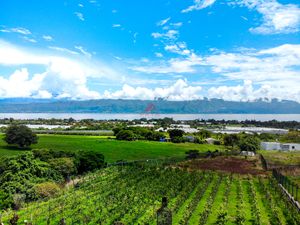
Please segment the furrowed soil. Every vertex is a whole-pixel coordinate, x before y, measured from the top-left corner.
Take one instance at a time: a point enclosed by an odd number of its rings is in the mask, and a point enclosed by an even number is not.
[[[259,160],[255,157],[248,157],[247,159],[240,157],[231,157],[220,156],[218,157],[213,158],[201,159],[191,160],[185,163],[179,165],[182,167],[194,170],[214,170],[218,171],[232,173],[243,174],[262,175],[267,173],[260,167],[260,165]]]

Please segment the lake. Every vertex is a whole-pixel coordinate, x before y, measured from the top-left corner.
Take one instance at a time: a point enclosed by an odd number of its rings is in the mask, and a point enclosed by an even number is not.
[[[269,120],[288,121],[292,121],[292,120],[300,122],[300,114],[126,114],[104,113],[0,113],[0,119],[6,118],[23,119],[39,119],[37,118],[49,119],[53,118],[58,119],[66,119],[71,117],[77,120],[84,119],[107,120],[115,119],[126,120],[141,119],[139,118],[156,119],[168,117],[176,120],[189,120],[200,119],[231,120],[236,120],[240,121],[247,120],[268,121]]]

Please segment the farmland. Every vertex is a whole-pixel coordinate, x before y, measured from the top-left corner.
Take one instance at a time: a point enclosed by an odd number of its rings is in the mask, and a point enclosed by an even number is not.
[[[19,211],[20,221],[28,220],[35,224],[58,224],[61,219],[65,219],[66,224],[112,224],[117,221],[127,224],[155,224],[156,211],[160,206],[160,200],[162,196],[167,196],[169,200],[169,206],[173,214],[173,224],[291,224],[296,224],[300,221],[299,214],[290,207],[277,189],[277,185],[273,185],[274,180],[260,176],[223,174],[225,173],[196,171],[190,172],[176,168],[164,167],[151,167],[140,164],[134,166],[112,167],[101,170],[83,177],[77,185],[66,190],[58,196],[47,201],[31,203]],[[13,210],[3,213],[4,223],[13,216]]]
[[[300,165],[300,152],[298,151],[291,152],[275,151],[270,151],[262,150],[258,152],[261,153],[265,158],[268,162],[280,165]]]
[[[217,149],[222,150],[224,146],[218,146],[205,144],[183,143],[177,144],[168,142],[168,143],[155,142],[151,141],[117,141],[113,139],[108,139],[107,137],[91,136],[69,135],[39,135],[39,139],[38,144],[31,145],[32,149],[36,148],[41,149],[48,149],[68,151],[90,150],[100,152],[104,155],[107,162],[114,162],[118,160],[124,160],[128,161],[133,160],[138,160],[173,157],[184,157],[186,151],[190,150],[209,151],[207,150],[213,151]],[[25,152],[9,146],[2,140],[4,136],[0,135],[0,155],[3,156],[16,155]]]

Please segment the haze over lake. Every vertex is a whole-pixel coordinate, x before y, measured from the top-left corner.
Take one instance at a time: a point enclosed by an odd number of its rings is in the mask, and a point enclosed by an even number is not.
[[[77,120],[85,119],[106,120],[118,119],[121,120],[131,120],[144,118],[151,119],[158,119],[167,117],[172,118],[175,120],[187,120],[202,119],[209,120],[207,119],[224,120],[236,120],[241,121],[246,120],[269,121],[269,120],[286,121],[296,121],[300,122],[300,114],[126,114],[104,113],[0,113],[0,119],[6,118],[23,119],[38,119],[40,118],[45,119],[49,119],[53,118],[58,119],[66,119],[71,117]]]

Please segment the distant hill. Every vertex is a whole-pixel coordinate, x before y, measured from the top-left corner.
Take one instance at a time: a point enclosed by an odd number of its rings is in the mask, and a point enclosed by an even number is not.
[[[178,101],[156,100],[152,101],[148,100],[111,100],[107,99],[79,101],[71,100],[49,100],[24,98],[26,99],[16,98],[12,99],[0,99],[0,113],[71,113],[171,113],[186,114],[209,113],[248,114],[252,113],[259,114],[300,114],[300,103],[293,101],[289,101],[285,100],[281,101],[274,99],[271,101],[267,101],[259,100],[251,102],[244,102],[226,101],[219,99],[210,99],[187,101]]]

